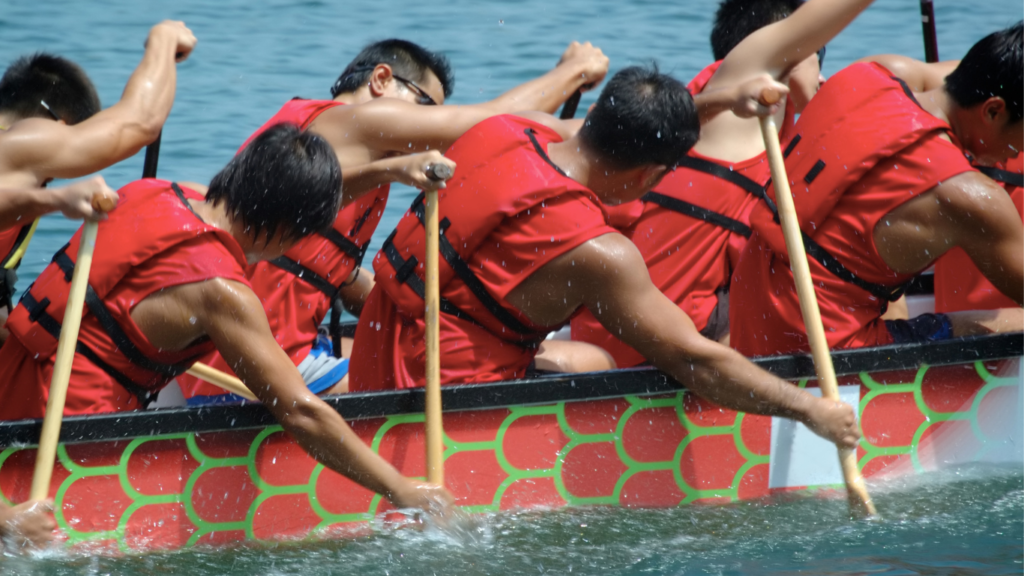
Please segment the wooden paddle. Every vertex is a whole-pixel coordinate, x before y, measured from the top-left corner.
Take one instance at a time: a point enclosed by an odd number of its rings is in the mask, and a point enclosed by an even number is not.
[[[426,234],[425,257],[425,285],[426,365],[425,408],[427,475],[428,482],[444,486],[442,410],[440,384],[439,332],[439,306],[438,259],[439,249],[438,194],[437,190],[426,190],[425,195],[425,226]],[[438,181],[448,180],[452,175],[452,170],[447,164],[433,164],[427,171],[428,178]]]
[[[197,362],[187,370],[187,373],[195,377],[215,385],[237,395],[252,401],[257,401],[256,397],[241,380],[224,372],[203,363]]]
[[[564,102],[559,118],[565,120],[574,118],[576,112],[582,95],[582,90],[577,90]]]
[[[776,189],[776,201],[802,313],[822,394],[826,398],[839,401],[838,386],[814,290],[798,220],[778,137],[778,132],[773,116],[760,117],[762,133],[770,166],[771,177]],[[840,448],[839,455],[851,507],[868,515],[875,515],[876,511],[857,466],[855,450]],[[769,106],[779,101],[781,95],[773,89],[766,89],[761,95],[761,104]]]
[[[937,36],[934,11],[934,5],[933,0],[920,0],[921,17],[925,47],[926,62],[930,63],[939,62],[937,42]]]
[[[34,474],[30,492],[30,500],[47,499],[53,471],[66,397],[83,311],[86,292],[99,224],[95,221],[86,220],[80,239],[80,244],[72,278],[56,353],[56,357],[41,435],[36,457]],[[105,212],[113,209],[116,204],[115,200],[98,193],[92,200],[94,210]]]

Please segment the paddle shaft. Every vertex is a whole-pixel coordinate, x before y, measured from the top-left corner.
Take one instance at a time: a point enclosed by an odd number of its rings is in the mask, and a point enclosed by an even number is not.
[[[159,157],[162,134],[162,130],[153,142],[146,147],[142,178],[155,178],[157,174],[157,168]]]
[[[772,179],[776,190],[776,201],[802,313],[811,349],[814,363],[823,397],[839,401],[838,385],[815,294],[792,195],[778,138],[778,131],[773,118],[769,116],[760,119],[762,133],[768,157]],[[858,507],[869,515],[875,515],[876,511],[857,466],[855,450],[839,448],[839,456],[851,505]]]
[[[255,396],[245,385],[241,380],[224,372],[202,363],[196,362],[187,371],[188,374],[203,380],[249,400],[258,400]]]
[[[62,324],[40,440],[37,452],[33,479],[29,499],[36,500],[47,498],[52,476],[67,392],[84,306],[84,302],[98,229],[98,222],[86,221],[80,239],[80,244]]]
[[[577,90],[564,102],[559,118],[565,120],[574,118],[576,112],[582,95],[581,90]]]
[[[933,0],[920,0],[921,16],[925,48],[925,60],[929,63],[933,63],[939,61]]]
[[[425,190],[425,229],[426,233],[425,254],[425,290],[426,366],[425,409],[427,476],[428,482],[440,485],[444,485],[443,456],[443,435],[440,384],[439,333],[439,294],[438,271],[439,237],[438,210],[439,199],[437,190]],[[428,171],[428,176],[438,180],[436,172],[441,165],[434,165]]]

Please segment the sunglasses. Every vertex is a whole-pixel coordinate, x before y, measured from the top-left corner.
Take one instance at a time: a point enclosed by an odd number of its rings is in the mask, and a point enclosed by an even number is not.
[[[415,94],[416,98],[416,103],[420,105],[429,105],[434,106],[438,103],[424,90],[420,86],[414,82],[396,74],[392,73],[393,78],[403,83],[409,90]],[[375,67],[366,66],[354,69],[345,76],[345,78],[352,75],[373,70]],[[342,81],[340,78],[336,85],[340,85]]]
[[[817,55],[819,63],[819,68],[822,68],[824,60],[826,53],[826,46],[822,46],[817,52]]]
[[[58,122],[62,120],[57,114],[53,112],[49,105],[43,100],[40,100],[40,104],[53,119]]]
[[[417,104],[435,106],[437,105],[436,101],[420,87],[416,83],[392,73],[392,77],[401,82],[411,91],[416,95],[416,100]]]

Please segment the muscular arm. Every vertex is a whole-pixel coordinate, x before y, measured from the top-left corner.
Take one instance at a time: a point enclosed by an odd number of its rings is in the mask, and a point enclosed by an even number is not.
[[[258,298],[245,285],[222,279],[187,285],[188,290],[179,290],[178,299],[198,320],[198,328],[206,333],[235,372],[274,415],[281,424],[309,454],[329,468],[350,478],[361,485],[383,495],[399,506],[418,506],[426,504],[421,489],[365,445],[339,414],[307,389],[296,368],[274,339]]]
[[[555,69],[541,77],[516,87],[490,102],[472,105],[423,106],[391,98],[382,98],[354,107],[337,107],[322,113],[312,125],[313,129],[328,140],[337,151],[356,144],[364,146],[380,155],[391,153],[405,154],[430,150],[444,151],[469,128],[494,115],[533,110],[552,111],[581,86],[601,81],[607,70],[607,60],[598,49],[585,45],[576,50],[571,46],[563,60]],[[345,158],[342,158],[343,172],[346,167]]]
[[[874,232],[876,246],[881,257],[893,270],[903,273],[914,273],[926,267],[942,254],[956,246],[961,247],[990,282],[1005,295],[1019,304],[1024,304],[1024,227],[1012,201],[1003,189],[987,177],[974,170],[957,175],[890,212],[879,223]]]
[[[175,61],[176,53],[188,54],[195,39],[182,23],[165,22],[154,27],[149,36],[142,61],[130,78],[118,103],[73,126],[42,119],[30,119],[19,122],[0,140],[0,156],[9,171],[33,172],[39,181],[55,178],[74,178],[92,173],[133,155],[156,138],[170,111],[174,96],[176,79]]]
[[[952,73],[959,64],[959,60],[928,63],[901,55],[884,54],[869,56],[856,61],[858,62],[876,62],[882,65],[895,76],[903,80],[915,92],[923,92],[944,86],[945,77]]]
[[[847,447],[855,446],[858,437],[852,410],[818,398],[767,373],[733,350],[701,336],[688,316],[658,290],[651,281],[641,255],[629,240],[618,234],[607,234],[590,241],[547,264],[510,295],[509,300],[535,320],[557,321],[556,315],[569,313],[579,304],[585,305],[609,332],[642,353],[653,364],[699,395],[730,409],[758,414],[789,417],[804,422],[824,436]]]
[[[815,53],[840,32],[862,11],[874,0],[809,0],[789,17],[754,32],[731,51],[709,83],[709,88],[741,82],[756,74],[767,73],[776,79],[780,78],[792,67]]]

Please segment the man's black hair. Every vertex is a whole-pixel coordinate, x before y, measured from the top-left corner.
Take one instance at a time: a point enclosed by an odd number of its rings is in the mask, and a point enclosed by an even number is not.
[[[100,110],[100,101],[95,88],[85,72],[76,64],[64,58],[44,53],[38,53],[33,55],[23,56],[10,65],[0,80],[0,112],[14,115],[20,119],[34,117],[53,118],[41,102],[45,103],[55,115],[71,126],[89,118]]]
[[[803,4],[803,0],[722,0],[716,13],[715,20],[710,39],[714,59],[717,61],[725,58],[727,54],[748,36],[759,29],[784,19],[790,15]]]
[[[1024,88],[1022,77],[1024,71],[1024,21],[1020,21],[1013,26],[990,34],[974,44],[954,71],[945,78],[945,90],[960,107],[969,108],[981,103],[991,97],[1001,97],[1006,103],[1011,123],[1021,120],[1024,113],[1022,99]]]
[[[629,169],[649,164],[657,164],[674,167],[698,140],[700,127],[696,107],[692,97],[683,84],[671,77],[658,72],[656,66],[646,67],[635,66],[621,70],[606,85],[579,133],[580,139],[589,150],[598,154],[614,168]]]
[[[225,202],[227,214],[241,221],[249,233],[257,239],[265,232],[267,241],[279,231],[284,231],[285,240],[296,239],[330,228],[340,210],[342,178],[340,166],[333,149],[323,138],[310,131],[302,131],[292,123],[282,123],[268,129],[257,137],[229,162],[211,181],[205,200],[214,203]]]
[[[331,88],[332,97],[354,91],[367,82],[374,68],[380,64],[388,64],[392,69],[393,73],[416,83],[424,82],[428,69],[437,77],[442,87],[445,98],[450,97],[454,87],[454,76],[448,60],[444,55],[430,51],[414,43],[398,39],[388,39],[368,44],[345,69]]]

